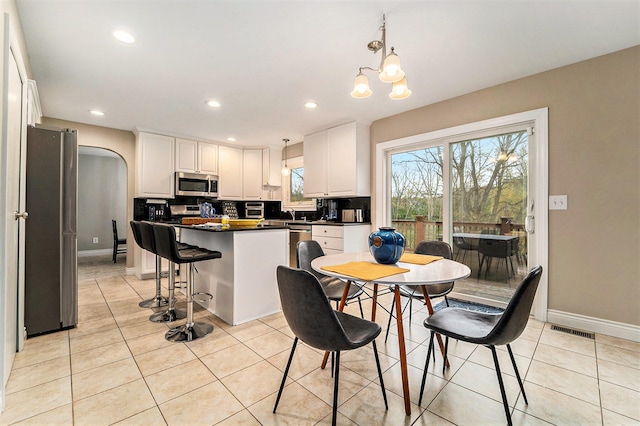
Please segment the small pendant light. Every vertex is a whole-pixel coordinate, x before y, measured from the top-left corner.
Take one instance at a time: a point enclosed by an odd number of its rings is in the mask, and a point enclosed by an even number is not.
[[[285,139],[287,138],[283,139],[285,146],[284,145],[285,155],[285,163],[281,170],[281,174],[284,176],[289,176],[290,172],[290,170],[287,165],[288,154],[287,149],[287,144],[289,141],[289,139]]]

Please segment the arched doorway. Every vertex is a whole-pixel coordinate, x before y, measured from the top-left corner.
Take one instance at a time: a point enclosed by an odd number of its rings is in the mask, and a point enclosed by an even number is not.
[[[113,244],[112,220],[116,220],[119,237],[125,239],[127,228],[127,165],[120,155],[110,150],[96,147],[80,146],[78,152],[78,269],[79,282],[83,279],[125,274],[126,256],[121,254],[116,257],[117,261],[115,264],[111,261]]]

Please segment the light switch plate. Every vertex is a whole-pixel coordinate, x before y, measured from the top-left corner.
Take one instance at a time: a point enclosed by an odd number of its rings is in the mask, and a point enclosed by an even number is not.
[[[567,195],[552,195],[554,196],[549,196],[549,210],[567,210]]]

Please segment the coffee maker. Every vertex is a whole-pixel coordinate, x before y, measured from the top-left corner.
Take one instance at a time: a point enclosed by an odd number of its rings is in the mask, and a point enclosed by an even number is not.
[[[135,198],[134,201],[134,220],[157,221],[167,221],[169,218],[169,214],[168,201],[163,199],[157,199]]]

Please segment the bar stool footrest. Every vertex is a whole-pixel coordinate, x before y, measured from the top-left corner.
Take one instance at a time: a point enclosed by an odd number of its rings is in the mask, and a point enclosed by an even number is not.
[[[214,296],[210,293],[204,292],[194,292],[192,296],[193,301],[198,302],[206,303],[212,300]]]

